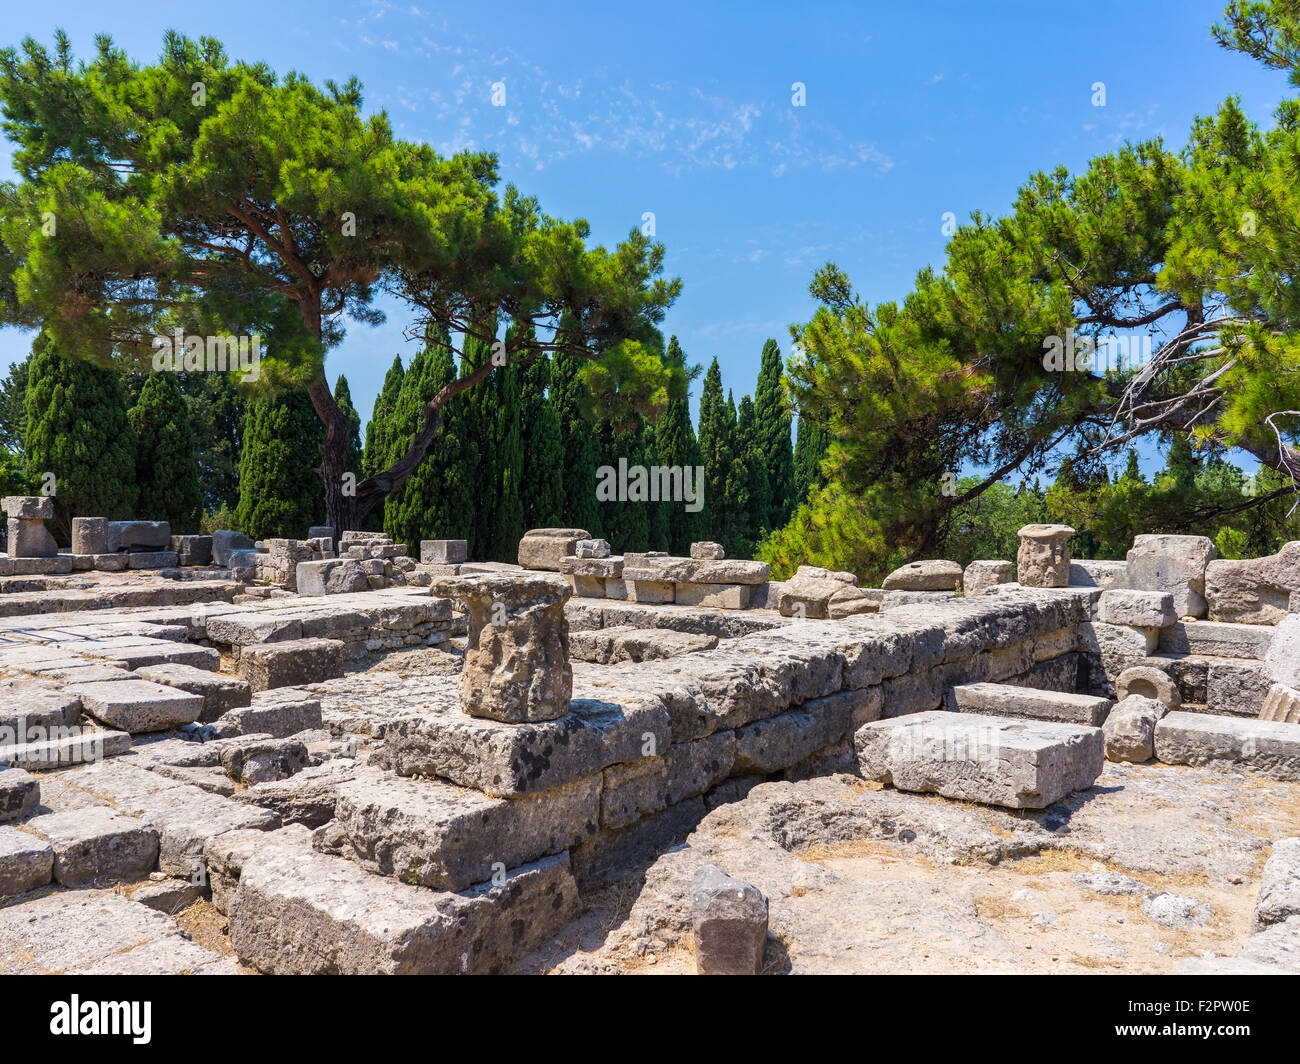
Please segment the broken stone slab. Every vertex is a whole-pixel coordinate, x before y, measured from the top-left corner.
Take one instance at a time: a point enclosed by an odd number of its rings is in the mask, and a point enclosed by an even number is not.
[[[1272,684],[1259,715],[1259,720],[1300,724],[1300,691],[1281,684]]]
[[[17,819],[28,813],[39,804],[40,797],[39,784],[26,770],[0,762],[0,823]]]
[[[250,739],[246,742],[227,746],[222,749],[220,756],[221,765],[231,779],[250,785],[286,779],[307,767],[309,759],[306,744],[300,739],[290,737],[278,739],[268,738]]]
[[[1178,623],[1160,632],[1158,647],[1161,654],[1176,655],[1198,655],[1233,658],[1262,659],[1266,657],[1278,630],[1270,626],[1204,621]]]
[[[220,664],[220,653],[214,648],[164,639],[148,640],[140,639],[130,646],[126,639],[118,641],[110,640],[98,641],[85,647],[81,652],[92,657],[106,658],[127,669],[134,670],[150,666],[166,664],[186,665],[197,669],[216,672]]]
[[[310,766],[286,779],[260,783],[236,792],[232,797],[237,801],[261,806],[276,814],[284,824],[300,824],[315,829],[334,819],[340,785],[357,776],[363,770],[358,762],[350,758],[337,758],[318,765]]]
[[[1048,691],[991,682],[954,685],[948,692],[949,703],[957,712],[1009,717],[1097,727],[1101,726],[1111,709],[1111,700],[1102,697],[1066,692]]]
[[[131,733],[162,731],[197,721],[202,712],[205,700],[200,696],[141,679],[85,683],[70,685],[68,690],[80,698],[84,712],[112,728]]]
[[[1300,689],[1300,615],[1291,615],[1282,620],[1275,629],[1275,633],[1263,654],[1248,655],[1264,658],[1269,677],[1273,682]]]
[[[81,713],[80,699],[76,696],[42,681],[34,682],[23,679],[0,679],[0,746],[13,742],[30,727],[45,728],[75,724]]]
[[[852,573],[831,571],[820,567],[808,566],[799,566],[794,575],[781,584],[776,596],[776,608],[782,615],[810,619],[829,618],[830,599],[845,587],[856,586],[857,580]]]
[[[434,776],[499,797],[530,794],[592,776],[612,764],[635,761],[668,748],[671,734],[668,712],[659,700],[646,698],[622,703],[574,698],[568,714],[554,721],[515,726],[454,712],[393,719],[385,727],[382,742],[372,756],[372,762],[406,776]]]
[[[1131,694],[1121,699],[1110,712],[1103,725],[1106,758],[1111,761],[1141,763],[1150,760],[1155,754],[1154,740],[1156,725],[1170,709],[1165,702],[1138,694]]]
[[[107,526],[106,553],[133,552],[160,552],[169,550],[171,539],[171,531],[169,523],[165,521],[108,521]]]
[[[337,821],[317,831],[313,844],[317,850],[347,857],[371,871],[423,886],[456,891],[490,879],[494,874],[567,849],[598,830],[601,784],[598,775],[531,796],[508,799],[496,798],[435,781],[416,780],[368,771],[338,785]]]
[[[40,739],[41,729],[25,731],[26,740],[0,746],[0,765],[8,765],[31,770],[43,770],[74,765],[94,763],[126,753],[131,749],[131,736],[123,731],[98,729],[73,725],[53,727],[44,731],[48,738]]]
[[[1211,659],[1208,665],[1206,688],[1206,701],[1211,712],[1258,718],[1272,685],[1263,662],[1242,659],[1232,660]]]
[[[180,784],[156,794],[139,821],[157,833],[157,861],[159,870],[169,875],[189,878],[202,875],[205,870],[203,852],[208,841],[228,832],[243,830],[269,831],[280,827],[280,820],[273,811],[254,805],[238,803],[190,785]]]
[[[213,559],[216,565],[224,568],[230,566],[232,553],[239,551],[250,551],[254,549],[254,541],[240,532],[232,530],[217,530],[212,533],[213,543]]]
[[[1121,561],[1083,559],[1071,561],[1069,576],[1070,586],[1097,587],[1107,590],[1115,588],[1123,588],[1127,586],[1127,562]]]
[[[1170,676],[1162,670],[1148,666],[1133,666],[1120,673],[1115,682],[1117,699],[1122,700],[1133,694],[1160,701],[1170,710],[1176,710],[1181,707],[1182,699],[1178,686]]]
[[[52,878],[54,857],[53,850],[49,843],[29,833],[5,826],[0,826],[0,898],[20,894],[48,884]]]
[[[1058,524],[1031,524],[1023,527],[1018,531],[1017,579],[1020,586],[1042,588],[1066,587],[1069,583],[1070,557],[1067,541],[1076,531],[1069,526]]]
[[[148,681],[192,694],[200,695],[203,699],[203,707],[198,720],[205,722],[213,721],[229,710],[247,706],[251,703],[252,694],[250,685],[244,680],[217,672],[177,663],[164,663],[142,667],[136,670],[140,677]]]
[[[561,578],[535,574],[454,577],[441,583],[441,592],[465,604],[468,614],[467,644],[459,688],[462,709],[471,716],[511,723],[557,720],[568,713],[572,690],[572,672],[569,658],[568,625],[563,608],[573,591]]]
[[[712,541],[701,541],[691,543],[689,550],[689,558],[700,560],[722,560],[725,556],[723,544]]]
[[[599,559],[611,557],[611,547],[608,541],[603,539],[588,539],[579,541],[575,548],[575,557],[581,559]]]
[[[963,569],[957,563],[945,560],[927,560],[908,563],[891,572],[881,583],[882,590],[921,591],[956,591],[961,584]]]
[[[313,596],[354,593],[368,590],[370,586],[362,563],[354,559],[344,558],[300,562],[295,567],[296,590],[300,595]]]
[[[1206,589],[1207,567],[1217,556],[1217,549],[1208,537],[1189,535],[1138,535],[1126,559],[1128,584],[1131,588],[1172,594],[1177,617],[1205,618],[1207,612]]]
[[[965,593],[970,594],[1000,584],[1015,582],[1015,567],[1011,562],[999,560],[976,560],[967,565],[962,575],[961,584]]]
[[[130,897],[131,901],[167,915],[173,915],[188,907],[203,898],[204,890],[200,885],[183,879],[168,878],[149,883],[131,892]]]
[[[205,535],[180,535],[171,537],[171,550],[177,554],[178,564],[182,566],[208,566],[212,564],[212,537]]]
[[[625,553],[623,576],[626,580],[649,582],[734,584],[759,585],[768,581],[771,566],[767,563],[738,559],[706,559],[680,558],[654,552],[640,553]]]
[[[1177,711],[1167,714],[1157,725],[1155,735],[1155,755],[1163,763],[1203,766],[1223,771],[1245,770],[1279,780],[1300,780],[1300,729],[1290,724]]]
[[[1101,729],[1037,721],[1012,721],[996,717],[933,711],[864,724],[853,737],[863,778],[891,784],[900,790],[930,792],[949,797],[1020,809],[1040,809],[1093,784],[1104,768],[1103,739]]]
[[[284,847],[256,852],[244,863],[229,906],[229,939],[241,961],[267,974],[466,974],[499,972],[550,938],[581,912],[567,853],[512,870],[497,880],[461,893],[434,891],[374,875],[345,859]]]
[[[5,496],[1,504],[6,515],[11,519],[30,520],[50,520],[54,518],[53,498],[46,496]]]
[[[315,638],[306,638],[243,647],[239,661],[239,671],[255,692],[281,687],[300,686],[343,676],[345,660],[345,644],[339,640]]]
[[[157,831],[137,819],[121,815],[109,808],[88,807],[42,815],[26,820],[24,827],[48,843],[53,851],[53,878],[63,886],[73,887],[113,882],[129,882],[144,878],[154,867],[158,859],[159,843]]]
[[[1112,589],[1103,591],[1096,605],[1095,616],[1100,622],[1144,628],[1168,628],[1178,621],[1172,594],[1161,592]]]
[[[1287,543],[1274,555],[1255,559],[1239,560],[1220,559],[1210,562],[1206,570],[1206,597],[1209,603],[1209,619],[1217,621],[1275,625],[1288,614],[1292,594],[1300,590],[1300,540]]]
[[[102,517],[74,517],[71,523],[71,552],[75,555],[94,555],[107,554],[107,519]]]
[[[560,571],[560,563],[563,558],[575,555],[578,542],[592,539],[590,532],[580,529],[548,528],[529,530],[520,541],[517,562],[522,569]]]
[[[286,738],[304,731],[322,728],[321,702],[317,699],[307,697],[297,692],[282,690],[268,693],[282,695],[276,699],[260,699],[257,703],[229,710],[220,717],[218,724],[231,726],[232,735],[266,734],[276,738]]]
[[[1256,932],[1294,917],[1300,917],[1300,838],[1293,837],[1274,841],[1271,853],[1262,873],[1259,891],[1252,914],[1252,931]]]
[[[462,539],[452,540],[429,539],[420,541],[420,562],[426,564],[446,565],[451,564],[460,564],[467,561],[467,541]]]
[[[691,885],[691,922],[697,972],[703,975],[755,975],[761,973],[768,926],[768,904],[761,892],[748,882],[730,876],[715,865],[703,865],[695,871]]]

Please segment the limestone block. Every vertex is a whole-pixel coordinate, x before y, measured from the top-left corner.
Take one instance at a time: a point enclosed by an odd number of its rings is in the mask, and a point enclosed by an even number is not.
[[[71,526],[71,552],[76,555],[94,555],[107,553],[107,519],[102,517],[74,517]]]
[[[918,591],[954,591],[960,586],[963,570],[957,563],[945,560],[928,560],[908,563],[893,571],[883,580],[881,587],[885,590]]]
[[[1291,724],[1178,711],[1167,714],[1157,725],[1155,736],[1156,757],[1164,763],[1204,766],[1225,771],[1245,770],[1280,780],[1300,780],[1300,729]]]
[[[1300,541],[1293,541],[1284,545],[1276,555],[1248,560],[1216,560],[1209,563],[1205,578],[1210,620],[1273,625],[1282,620],[1290,609],[1291,596],[1300,590]]]
[[[721,560],[725,557],[723,544],[711,541],[692,542],[689,553],[692,559],[705,560]]]
[[[588,531],[580,529],[548,529],[529,530],[520,541],[518,556],[518,564],[525,569],[560,571],[560,562],[562,558],[575,555],[578,542],[592,538]]]
[[[697,972],[706,975],[755,975],[761,971],[768,924],[768,904],[760,891],[743,880],[733,878],[714,865],[704,865],[694,872],[691,889],[691,919]]]
[[[1207,567],[1217,555],[1213,542],[1205,536],[1183,535],[1138,535],[1127,555],[1128,586],[1134,589],[1169,593],[1173,595],[1175,610],[1179,618],[1187,617],[1200,618],[1206,615],[1206,591]]]
[[[1096,619],[1105,623],[1157,629],[1169,627],[1178,621],[1172,594],[1160,592],[1113,589],[1103,591],[1097,603],[1095,613]]]
[[[1022,586],[1046,588],[1069,586],[1070,558],[1067,542],[1076,530],[1068,526],[1056,524],[1031,524],[1021,528],[1018,533],[1020,541],[1017,559],[1017,579]]]
[[[961,584],[965,593],[970,594],[995,585],[1015,582],[1015,567],[1011,562],[999,560],[981,560],[971,562],[963,572]]]
[[[420,562],[426,564],[460,564],[467,561],[467,540],[422,540],[420,544]]]
[[[1117,699],[1122,700],[1135,695],[1159,701],[1172,711],[1181,708],[1182,700],[1179,687],[1165,671],[1149,666],[1134,666],[1121,671],[1115,682]]]
[[[1103,725],[1106,758],[1114,762],[1146,762],[1154,756],[1154,736],[1157,723],[1168,711],[1169,707],[1162,701],[1140,695],[1128,695],[1115,704]]]

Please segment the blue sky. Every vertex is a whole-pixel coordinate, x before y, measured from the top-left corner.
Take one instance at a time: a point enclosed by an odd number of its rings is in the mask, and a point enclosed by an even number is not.
[[[368,108],[387,110],[398,134],[449,152],[468,147],[498,152],[503,175],[560,217],[586,217],[596,242],[613,243],[652,211],[671,275],[682,276],[685,290],[665,322],[694,363],[720,360],[725,387],[752,392],[763,340],[774,335],[788,353],[788,326],[812,313],[806,285],[819,264],[835,260],[870,302],[904,297],[918,268],[943,263],[943,213],[1004,212],[1029,173],[1061,164],[1075,169],[1126,140],[1158,136],[1180,147],[1193,120],[1236,92],[1249,115],[1265,124],[1286,90],[1285,78],[1213,45],[1208,28],[1222,14],[1222,0],[1093,0],[1089,3],[946,0],[848,4],[659,2],[651,5],[536,3],[451,4],[278,0],[195,5],[138,1],[128,6],[64,0],[57,5],[9,5],[3,43],[33,35],[48,43],[57,25],[69,32],[78,55],[91,55],[94,34],[106,32],[139,60],[155,58],[165,29],[220,38],[232,55],[321,79],[361,78]],[[355,326],[329,360],[330,377],[346,372],[364,418],[395,352],[411,357],[400,308],[393,306],[386,326]],[[0,366],[26,355],[31,336],[0,329]],[[795,82],[805,85],[806,107],[791,106]],[[1105,83],[1106,106],[1092,106],[1095,82]],[[505,84],[505,107],[492,106],[492,86]],[[0,175],[12,177],[4,144]]]

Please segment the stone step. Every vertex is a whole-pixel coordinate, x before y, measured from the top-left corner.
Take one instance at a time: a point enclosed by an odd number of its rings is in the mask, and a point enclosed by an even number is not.
[[[1192,622],[1179,622],[1160,631],[1158,653],[1164,655],[1198,655],[1233,658],[1264,659],[1277,629],[1269,625],[1196,621]]]
[[[131,737],[125,731],[97,729],[75,725],[44,734],[53,734],[54,738],[34,739],[37,732],[30,728],[24,734],[25,740],[0,746],[0,765],[9,765],[29,769],[48,769],[73,765],[90,764],[127,753],[131,747]]]
[[[1155,734],[1156,758],[1164,763],[1204,766],[1224,771],[1246,771],[1282,780],[1300,780],[1300,725],[1193,713],[1181,711],[1168,714],[1157,724]]]
[[[949,704],[958,712],[984,714],[1100,727],[1113,704],[1110,699],[1082,694],[1040,690],[997,683],[983,682],[953,686],[948,689]]]
[[[336,821],[315,833],[315,849],[354,860],[370,871],[419,885],[457,891],[489,879],[494,873],[563,851],[597,831],[601,813],[601,779],[599,775],[529,796],[504,799],[430,780],[417,780],[369,770],[337,785]]]
[[[29,773],[20,768],[11,767],[0,760],[0,823],[14,820],[25,815],[37,806],[40,797],[39,784]]]
[[[1214,713],[1257,718],[1271,685],[1264,662],[1256,658],[1202,654],[1171,654],[1159,653],[1148,657],[1140,663],[1144,666],[1156,668],[1166,673],[1176,682],[1184,703],[1207,704]]]
[[[107,725],[133,734],[167,730],[197,721],[204,708],[204,697],[141,679],[85,683],[69,685],[68,690],[81,699],[84,712]]]
[[[89,807],[63,812],[54,812],[32,817],[24,822],[24,829],[33,833],[52,847],[54,858],[52,878],[63,886],[72,887],[134,881],[145,878],[156,866],[159,848],[158,834],[153,828],[132,817],[122,815],[109,808]]]
[[[303,638],[246,646],[241,651],[239,665],[241,676],[250,684],[252,691],[263,691],[275,688],[303,685],[343,676],[345,644],[339,640],[315,638]]]

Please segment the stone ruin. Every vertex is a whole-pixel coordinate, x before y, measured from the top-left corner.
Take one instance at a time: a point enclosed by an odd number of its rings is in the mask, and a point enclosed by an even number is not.
[[[42,500],[7,499],[13,567],[0,584],[0,971],[227,973],[419,973],[658,970],[708,973],[943,970],[1296,971],[1300,937],[1300,543],[1262,560],[1221,561],[1203,536],[1140,536],[1124,562],[1072,561],[1066,526],[1027,526],[1017,560],[910,562],[870,589],[853,575],[806,566],[776,582],[765,563],[726,558],[719,544],[695,543],[685,559],[654,552],[619,554],[583,529],[537,529],[522,537],[517,565],[469,562],[463,540],[424,540],[418,562],[381,534],[312,529],[307,539],[252,542],[234,532],[172,539],[164,524],[77,519],[72,553],[41,555]],[[78,948],[39,927],[75,925]],[[134,555],[168,555],[164,565],[132,564]]]

